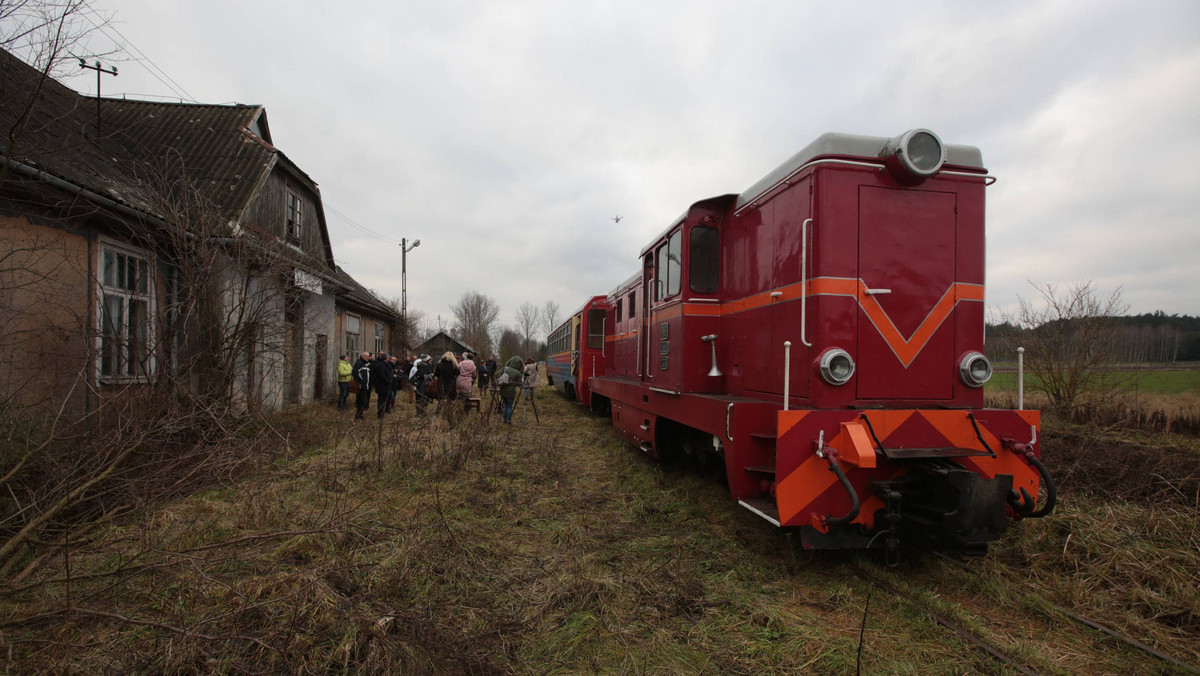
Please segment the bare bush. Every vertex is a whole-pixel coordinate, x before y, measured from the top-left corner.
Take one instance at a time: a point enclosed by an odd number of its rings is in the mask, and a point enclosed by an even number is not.
[[[1040,297],[1035,300],[1021,298],[1016,312],[1004,317],[1005,321],[1022,329],[1015,339],[1026,347],[1026,364],[1035,377],[1032,388],[1045,392],[1053,409],[1068,414],[1085,400],[1094,403],[1111,400],[1119,394],[1123,377],[1114,367],[1118,337],[1118,318],[1128,310],[1118,289],[1104,296],[1092,281],[1070,284],[1065,290],[1054,284],[1033,285]]]

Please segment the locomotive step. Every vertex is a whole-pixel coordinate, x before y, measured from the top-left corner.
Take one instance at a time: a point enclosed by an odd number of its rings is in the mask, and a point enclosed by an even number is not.
[[[766,474],[775,475],[776,471],[775,466],[746,466],[744,470]]]
[[[777,526],[781,526],[779,518],[777,507],[773,501],[761,499],[748,499],[746,500],[739,500],[740,505]]]
[[[771,441],[773,442],[777,440],[777,433],[772,429],[771,431],[761,432],[754,432],[750,434],[751,438],[767,441]]]

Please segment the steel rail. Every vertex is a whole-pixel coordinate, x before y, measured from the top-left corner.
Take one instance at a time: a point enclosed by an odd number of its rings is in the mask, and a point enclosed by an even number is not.
[[[1022,663],[956,622],[936,611],[910,593],[904,591],[857,565],[851,564],[851,568],[859,577],[904,600],[921,610],[937,623],[999,662],[1026,676],[1038,676],[1038,672],[1033,670],[1028,664]]]
[[[1140,650],[1154,657],[1194,673],[1200,674],[1200,668],[1182,661],[1164,653],[1136,639],[1121,633],[1103,624],[1075,612],[1046,599],[1039,594],[1025,590],[1019,590],[1027,597],[1034,597],[1043,604],[1073,621],[1116,639]],[[978,578],[980,575],[959,561],[942,552],[931,552],[936,556],[966,573]]]

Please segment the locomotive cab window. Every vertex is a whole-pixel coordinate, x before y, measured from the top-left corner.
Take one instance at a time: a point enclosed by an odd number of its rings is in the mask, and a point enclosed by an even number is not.
[[[689,261],[689,286],[691,290],[700,293],[713,293],[718,290],[719,278],[719,261],[718,230],[711,226],[697,226],[692,228],[690,232]]]
[[[682,231],[677,231],[670,236],[667,243],[659,247],[657,251],[657,257],[658,275],[656,285],[656,299],[661,300],[678,294],[680,290],[682,265],[681,257],[682,239]]]

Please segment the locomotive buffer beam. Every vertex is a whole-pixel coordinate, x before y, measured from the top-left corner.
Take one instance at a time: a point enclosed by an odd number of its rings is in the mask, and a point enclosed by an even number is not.
[[[996,538],[1006,530],[1009,522],[1005,511],[1013,481],[1012,475],[999,475],[989,479],[948,460],[928,458],[913,461],[913,472],[892,480],[872,482],[872,490],[888,504],[898,506],[881,509],[877,514],[876,523],[890,525],[890,536],[902,540],[907,547],[928,549],[956,549],[968,555],[980,555],[986,552],[988,542]],[[895,499],[898,493],[902,500]]]

